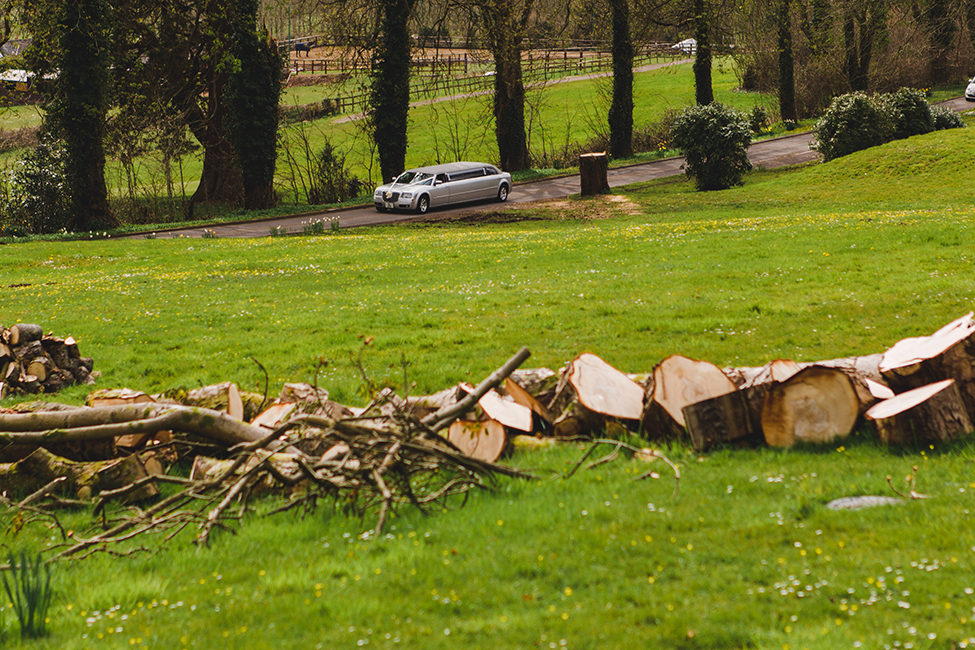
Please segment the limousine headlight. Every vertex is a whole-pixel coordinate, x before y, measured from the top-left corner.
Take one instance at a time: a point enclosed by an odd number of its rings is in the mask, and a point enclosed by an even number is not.
[[[410,192],[403,192],[405,193],[401,193],[400,198],[405,199],[412,199],[414,195],[414,193]]]

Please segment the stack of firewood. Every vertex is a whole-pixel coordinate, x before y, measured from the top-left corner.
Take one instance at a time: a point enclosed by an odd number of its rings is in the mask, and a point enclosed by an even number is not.
[[[16,324],[8,329],[0,325],[0,398],[17,394],[55,393],[74,383],[92,383],[93,360],[89,357],[82,357],[77,343],[73,337],[62,338],[44,334],[41,326],[34,324]]]

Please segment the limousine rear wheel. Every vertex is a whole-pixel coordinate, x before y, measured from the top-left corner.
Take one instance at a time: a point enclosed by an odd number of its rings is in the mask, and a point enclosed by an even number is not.
[[[429,197],[423,194],[418,200],[416,209],[417,213],[424,214],[428,211],[429,205]]]
[[[502,184],[499,189],[498,194],[498,201],[503,202],[507,201],[509,189],[507,184]]]

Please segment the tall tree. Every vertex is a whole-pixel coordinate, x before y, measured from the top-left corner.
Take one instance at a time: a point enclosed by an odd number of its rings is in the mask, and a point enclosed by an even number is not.
[[[843,70],[848,80],[850,88],[855,91],[867,91],[870,85],[869,74],[875,43],[885,30],[887,14],[885,0],[859,0],[855,2],[851,0],[842,8],[842,33],[844,53]]]
[[[795,80],[795,64],[792,35],[791,0],[777,0],[777,13],[778,79],[778,97],[781,120],[798,121],[796,105]]]
[[[612,100],[608,115],[610,131],[610,152],[613,157],[622,158],[632,155],[633,119],[633,70],[634,50],[629,17],[629,0],[609,0],[612,18],[612,55],[613,77]]]
[[[404,170],[407,144],[410,79],[411,45],[410,20],[415,0],[380,0],[377,40],[372,59],[369,115],[379,155],[380,170],[384,181],[396,176]]]
[[[477,5],[481,20],[485,27],[489,46],[495,62],[493,105],[496,138],[499,150],[500,166],[507,171],[516,171],[526,169],[531,165],[525,123],[525,91],[522,68],[523,43],[528,23],[534,8],[534,0],[479,0]]]
[[[712,17],[710,13],[708,0],[692,0],[692,22],[696,47],[696,54],[693,66],[693,71],[695,83],[695,100],[698,105],[708,105],[714,101],[712,81]]]
[[[46,35],[57,43],[48,53],[52,56],[47,60],[57,72],[53,85],[53,93],[46,106],[43,130],[63,142],[66,158],[65,167],[71,218],[68,229],[82,231],[119,225],[110,211],[104,173],[105,165],[104,134],[110,94],[111,8],[107,0],[64,0],[43,6],[55,12],[53,21],[37,24],[43,30],[42,24],[53,28],[54,32]]]
[[[276,45],[265,29],[259,28],[257,20],[260,0],[234,0],[232,28],[234,34],[232,51],[234,68],[227,86],[227,99],[230,109],[228,124],[237,163],[240,167],[245,209],[271,208],[277,202],[273,186],[277,148],[278,108],[282,87],[281,79],[283,64]]]

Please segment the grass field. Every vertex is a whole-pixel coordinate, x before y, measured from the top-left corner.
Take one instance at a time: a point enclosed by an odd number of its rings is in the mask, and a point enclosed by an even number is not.
[[[73,334],[103,373],[100,386],[156,390],[229,380],[254,390],[264,379],[248,356],[267,366],[273,383],[311,380],[320,355],[333,361],[317,380],[341,401],[362,404],[361,381],[349,360],[365,334],[376,338],[364,359],[373,379],[401,388],[403,358],[416,391],[435,391],[459,380],[479,380],[524,344],[534,352],[527,365],[557,367],[582,351],[593,351],[626,372],[648,371],[667,354],[680,353],[721,364],[758,365],[779,357],[810,360],[881,351],[901,338],[929,332],[972,308],[973,169],[968,160],[975,131],[969,128],[892,143],[823,165],[751,173],[742,188],[703,194],[677,178],[622,189],[609,199],[573,200],[522,210],[523,222],[399,226],[286,239],[38,242],[0,247],[1,322],[33,321],[60,335]],[[862,431],[835,445],[786,451],[721,449],[699,457],[680,445],[662,449],[682,466],[679,493],[662,467],[660,480],[632,481],[646,466],[627,459],[561,479],[584,450],[578,445],[515,455],[505,462],[538,471],[543,481],[504,481],[461,508],[424,517],[404,510],[380,541],[358,538],[371,524],[330,512],[247,518],[238,535],[220,535],[211,550],[195,549],[188,531],[151,556],[94,558],[58,568],[51,637],[33,647],[286,648],[400,647],[817,649],[902,647],[946,650],[975,644],[975,540],[970,527],[975,449],[969,440],[938,449],[885,450]],[[915,464],[926,500],[856,512],[831,512],[824,505],[834,497],[889,493],[887,475],[899,486]],[[57,530],[35,525],[4,537],[8,547],[38,549],[57,540]],[[71,529],[82,532],[90,516],[81,512],[65,518]],[[75,387],[60,398],[78,404],[85,392]]]

